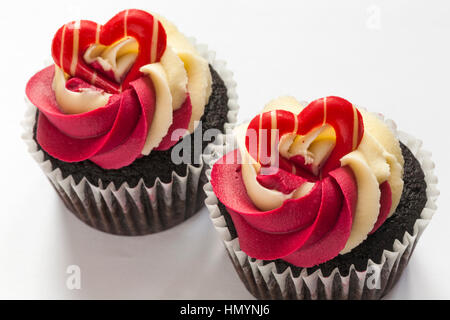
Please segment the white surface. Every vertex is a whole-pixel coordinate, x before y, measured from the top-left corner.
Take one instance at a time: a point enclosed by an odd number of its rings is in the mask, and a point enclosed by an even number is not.
[[[423,139],[426,149],[432,150],[441,192],[437,212],[421,239],[403,276],[387,298],[394,299],[450,299],[450,279],[447,275],[450,265],[449,168],[448,134],[450,102],[448,98],[450,66],[450,2],[444,1],[332,1],[197,1],[117,1],[99,2],[79,0],[70,4],[64,1],[48,1],[28,2],[15,0],[5,4],[0,12],[0,26],[2,33],[0,90],[1,112],[0,121],[2,178],[0,182],[1,207],[0,214],[0,298],[133,298],[240,299],[251,298],[236,274],[209,220],[206,208],[187,222],[163,233],[135,238],[112,236],[90,229],[68,212],[20,140],[21,130],[20,124],[25,108],[23,98],[26,81],[50,56],[50,46],[53,34],[65,22],[82,18],[103,22],[126,6],[148,9],[160,13],[176,23],[182,31],[209,45],[234,70],[240,96],[240,121],[248,120],[271,99],[282,94],[290,94],[309,101],[327,95],[339,95],[395,120],[400,129]],[[68,265],[78,265],[81,269],[81,290],[69,290],[66,286]]]

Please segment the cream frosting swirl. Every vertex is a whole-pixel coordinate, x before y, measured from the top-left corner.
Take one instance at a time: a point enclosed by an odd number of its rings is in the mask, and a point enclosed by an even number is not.
[[[364,134],[358,148],[341,158],[341,165],[351,167],[357,183],[357,202],[350,235],[345,246],[342,250],[341,254],[349,252],[367,238],[377,221],[380,210],[380,185],[387,181],[391,189],[392,201],[388,217],[393,214],[400,200],[403,187],[403,166],[404,162],[399,143],[392,132],[383,121],[370,112],[359,110],[362,116],[364,125]],[[287,200],[300,198],[310,191],[313,184],[307,183],[287,194],[277,190],[266,188],[258,182],[257,177],[261,167],[250,155],[245,144],[248,123],[235,129],[239,149],[242,159],[242,178],[248,195],[255,206],[261,210],[266,211],[278,208]],[[290,158],[294,155],[300,155],[304,157],[306,164],[310,164],[312,171],[323,163],[334,147],[334,132],[329,126],[325,125],[320,128],[309,133],[300,140],[291,135],[286,135],[281,138],[278,148],[280,155]],[[292,97],[282,97],[272,101],[264,108],[263,112],[278,110],[286,110],[298,115],[305,107],[307,103],[300,103]]]
[[[153,14],[163,25],[167,35],[167,45],[160,62],[149,64],[141,67],[140,71],[151,79],[154,85],[156,96],[156,104],[154,117],[148,132],[147,140],[141,154],[147,155],[160,143],[167,133],[172,123],[172,113],[180,108],[189,94],[192,107],[192,112],[187,133],[191,133],[202,116],[212,90],[212,81],[208,63],[179,31],[173,24],[161,17]],[[78,114],[94,110],[104,106],[108,103],[111,94],[97,88],[84,88],[74,92],[66,87],[68,76],[55,64],[55,74],[52,86],[60,109],[67,114]],[[94,43],[85,53],[84,57],[87,63],[98,63],[104,71],[110,72],[116,81],[120,81],[133,64],[139,49],[135,39],[127,37],[108,47]]]

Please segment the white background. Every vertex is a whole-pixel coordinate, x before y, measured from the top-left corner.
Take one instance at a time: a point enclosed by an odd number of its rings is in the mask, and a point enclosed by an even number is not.
[[[432,150],[441,192],[437,212],[423,236],[401,280],[387,297],[391,299],[413,299],[450,298],[450,253],[449,178],[449,154],[450,98],[450,3],[446,1],[361,1],[260,1],[167,1],[33,1],[27,2],[14,0],[4,3],[0,12],[1,43],[0,56],[0,135],[1,139],[0,218],[0,298],[168,298],[244,299],[252,298],[238,278],[210,221],[206,209],[183,224],[163,233],[135,238],[111,236],[87,227],[67,211],[22,142],[20,124],[25,108],[23,98],[26,81],[50,58],[50,45],[54,32],[64,23],[82,18],[105,22],[117,12],[128,7],[145,8],[159,13],[176,23],[185,34],[194,36],[201,42],[209,44],[235,73],[240,99],[240,121],[249,119],[271,99],[283,94],[291,94],[301,99],[310,100],[329,95],[339,95],[370,110],[381,112],[397,122],[399,128],[423,139],[425,148]],[[66,270],[69,265],[81,266],[82,290],[68,290],[66,286]]]

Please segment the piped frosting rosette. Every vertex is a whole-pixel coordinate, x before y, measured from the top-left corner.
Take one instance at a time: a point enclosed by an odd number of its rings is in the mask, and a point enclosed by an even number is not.
[[[36,138],[43,149],[53,157],[66,162],[75,162],[90,160],[105,169],[117,169],[131,164],[134,160],[155,150],[167,150],[175,144],[185,135],[193,132],[202,115],[211,93],[211,76],[208,63],[173,25],[161,17],[141,10],[130,9],[120,12],[104,25],[85,20],[70,22],[61,27],[55,35],[52,45],[52,54],[55,64],[42,70],[32,77],[27,85],[26,96],[40,111],[37,127]]]
[[[403,186],[403,158],[398,140],[384,122],[374,115],[358,108],[346,100],[338,97],[328,97],[316,100],[306,105],[290,97],[283,97],[270,102],[261,113],[248,123],[235,129],[239,148],[227,154],[214,165],[211,174],[212,189],[220,201],[226,206],[238,233],[240,248],[251,257],[264,260],[281,259],[300,267],[311,267],[351,251],[382,225],[385,220],[394,213],[401,197]]]

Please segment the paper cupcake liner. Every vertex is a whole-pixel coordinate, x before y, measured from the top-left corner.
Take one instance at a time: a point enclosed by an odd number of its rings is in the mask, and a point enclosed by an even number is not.
[[[357,271],[354,265],[351,266],[347,275],[342,275],[337,267],[333,270],[329,276],[324,276],[320,268],[308,276],[306,268],[296,277],[289,266],[282,273],[278,272],[274,262],[264,264],[262,260],[258,260],[250,257],[240,249],[239,237],[232,239],[225,219],[218,207],[218,200],[214,193],[210,182],[203,187],[207,195],[205,202],[210,212],[210,217],[225,246],[227,252],[240,278],[250,293],[259,299],[298,299],[302,300],[331,299],[378,299],[385,295],[396,283],[409,260],[417,242],[436,210],[436,201],[439,194],[437,187],[437,178],[433,172],[434,164],[431,158],[431,153],[422,149],[422,142],[410,135],[396,130],[395,123],[391,120],[385,120],[379,115],[403,143],[409,148],[420,164],[425,176],[427,201],[419,219],[415,222],[412,235],[405,231],[403,239],[396,239],[393,245],[393,250],[384,250],[379,264],[369,259],[367,263],[367,268],[363,271]],[[211,148],[209,154],[204,156],[210,159],[209,163],[210,167],[206,173],[209,179],[213,162],[222,157],[229,148],[226,141],[229,137],[222,136]],[[369,282],[374,285],[368,286]]]
[[[28,107],[22,124],[25,130],[22,137],[28,147],[28,151],[37,162],[68,209],[85,223],[101,231],[121,235],[141,235],[159,232],[175,226],[195,214],[204,204],[205,195],[202,189],[204,185],[208,180],[205,174],[206,166],[201,158],[198,167],[188,163],[185,177],[172,172],[172,182],[164,183],[158,177],[152,186],[146,186],[142,178],[133,189],[125,182],[117,189],[113,183],[106,184],[99,180],[98,186],[92,184],[85,177],[77,184],[71,175],[64,178],[59,168],[52,168],[51,162],[45,159],[43,151],[39,149],[37,144],[33,137],[33,129],[35,125],[36,107],[25,98]],[[237,101],[236,84],[233,78],[233,73],[227,69],[225,61],[215,60],[215,52],[208,50],[207,45],[197,44],[195,38],[189,38],[199,52],[212,66],[222,79],[227,89],[228,103],[227,121],[224,126],[225,134],[234,128],[239,107]]]

